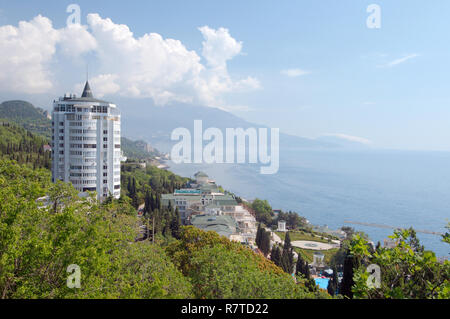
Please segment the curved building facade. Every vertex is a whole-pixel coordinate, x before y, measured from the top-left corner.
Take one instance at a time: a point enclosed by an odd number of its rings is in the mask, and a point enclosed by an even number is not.
[[[121,121],[120,112],[115,104],[94,98],[88,82],[86,82],[82,97],[77,97],[73,95],[65,96],[54,102],[52,114],[52,182],[59,180],[72,183],[75,188],[81,192],[96,191],[99,200],[111,195],[116,198],[120,198],[120,163],[122,155],[121,150]]]

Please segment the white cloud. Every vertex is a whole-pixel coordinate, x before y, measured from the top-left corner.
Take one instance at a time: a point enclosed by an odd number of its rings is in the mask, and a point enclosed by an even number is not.
[[[415,54],[410,54],[405,56],[401,58],[396,59],[383,65],[382,65],[378,67],[393,67],[397,65],[401,64],[409,60],[420,56],[419,54],[413,53]]]
[[[164,104],[174,101],[197,103],[210,106],[225,106],[224,95],[228,93],[258,89],[262,86],[256,78],[249,76],[234,80],[228,73],[227,62],[241,53],[243,43],[235,40],[225,28],[213,29],[207,26],[199,28],[204,38],[202,53],[205,63],[201,63],[202,58],[193,50],[188,50],[181,41],[174,39],[166,39],[156,33],[147,33],[140,37],[136,37],[127,25],[117,24],[108,18],[103,18],[97,14],[88,14],[87,19],[87,26],[73,25],[59,29],[54,29],[49,19],[39,16],[28,22],[21,21],[18,27],[10,26],[0,26],[0,86],[1,90],[25,93],[41,93],[48,92],[58,80],[49,72],[51,63],[57,61],[58,53],[74,58],[89,52],[94,53],[96,57],[96,66],[100,72],[90,80],[94,95],[101,96],[113,94],[139,98],[152,98],[156,104]],[[79,83],[73,87],[78,90],[83,86]]]
[[[87,31],[87,26],[83,26],[78,24],[72,24],[64,28],[59,30],[60,37],[59,40],[63,53],[71,57],[79,56],[80,55],[93,50],[97,48],[97,43],[94,37]]]
[[[220,28],[215,30],[206,26],[198,28],[204,37],[202,55],[207,61],[209,66],[216,68],[222,68],[226,67],[226,62],[230,60],[241,52],[242,48],[242,42],[238,42],[229,34],[229,30],[225,28]]]
[[[26,93],[31,94],[48,92],[53,86],[53,76],[49,69],[49,65],[53,60],[57,51],[57,46],[60,45],[62,53],[71,56],[77,56],[95,48],[96,45],[95,40],[84,27],[75,25],[66,28],[58,29],[54,29],[51,22],[48,18],[38,15],[29,22],[23,21],[19,22],[18,27],[8,25],[0,26],[0,70],[0,86],[1,90],[19,93]]]
[[[332,133],[330,134],[324,134],[324,136],[331,136],[340,138],[346,140],[354,142],[356,142],[368,145],[373,143],[369,140],[365,138],[361,137],[338,133]]]
[[[295,68],[293,69],[289,69],[283,70],[282,69],[281,74],[285,75],[289,77],[297,77],[309,74],[311,73],[308,71],[303,70],[301,69]]]
[[[21,21],[17,27],[9,25],[0,27],[0,88],[5,91],[31,93],[39,93],[44,92],[52,87],[52,83],[50,79],[50,73],[47,69],[46,66],[51,60],[55,52],[55,47],[59,36],[57,31],[53,28],[50,20],[40,15],[28,22]]]
[[[204,38],[202,54],[206,61],[206,65],[201,63],[201,58],[195,51],[187,49],[180,41],[172,39],[165,39],[157,33],[150,33],[138,38],[134,36],[128,26],[116,24],[110,19],[101,18],[98,14],[88,14],[88,24],[98,45],[96,50],[101,68],[105,73],[119,75],[115,81],[120,88],[120,94],[135,97],[150,97],[158,104],[163,105],[173,101],[202,104],[217,107],[226,105],[222,97],[226,93],[252,90],[260,88],[260,83],[256,78],[248,77],[243,79],[233,80],[227,72],[227,62],[240,53],[242,48],[242,43],[233,39],[226,28],[220,28],[215,30],[206,26],[199,28]],[[93,85],[94,92],[98,89]]]

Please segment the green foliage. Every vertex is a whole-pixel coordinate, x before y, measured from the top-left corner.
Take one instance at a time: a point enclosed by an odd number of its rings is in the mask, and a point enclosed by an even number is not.
[[[77,192],[71,185],[63,183],[54,184],[50,182],[49,172],[44,170],[33,170],[10,161],[0,161],[0,298],[184,298],[190,296],[191,287],[189,283],[168,259],[162,249],[147,242],[135,243],[138,222],[135,213],[129,211],[129,204],[113,201],[108,204],[99,205],[93,197],[82,199],[77,196]],[[78,265],[81,270],[81,289],[69,289],[66,285],[67,267],[72,264]],[[47,194],[49,201],[36,201],[36,199]]]
[[[51,152],[44,152],[43,147],[47,142],[43,137],[35,135],[16,125],[6,122],[0,122],[0,158],[14,160],[21,164],[28,164],[35,168],[40,168],[42,167],[50,169],[51,165]]]
[[[310,279],[310,273],[309,269],[308,264],[302,257],[301,255],[298,255],[296,267],[296,275],[298,276],[302,276],[306,279]]]
[[[304,282],[300,280],[300,284],[295,284],[293,278],[284,272],[270,261],[238,243],[230,241],[214,232],[205,232],[191,226],[181,228],[180,241],[175,242],[168,246],[167,251],[172,260],[183,273],[190,278],[193,285],[194,297],[199,298],[304,298],[325,297],[328,295],[309,293],[305,287]]]
[[[138,141],[134,141],[124,137],[121,137],[121,149],[126,157],[129,159],[144,160],[149,159],[153,157],[162,155],[155,149],[149,147],[148,143],[140,140]]]
[[[275,226],[277,226],[280,220],[284,220],[288,229],[293,230],[301,228],[305,228],[307,225],[306,218],[302,217],[295,212],[290,211],[288,212],[279,212],[277,218],[273,219],[271,224]]]
[[[333,276],[329,281],[327,289],[328,293],[332,296],[336,295],[336,294],[338,290],[338,280],[337,271],[336,267],[333,267]]]
[[[356,236],[351,244],[351,251],[357,260],[354,266],[354,285],[352,289],[355,298],[409,298],[413,299],[418,298],[422,299],[427,298],[450,298],[450,265],[449,261],[439,262],[433,252],[424,250],[420,244],[413,229],[407,230],[396,230],[391,238],[396,242],[395,248],[385,248],[379,247],[376,251],[370,250],[366,239]],[[366,270],[367,264],[375,264],[379,266],[381,270],[381,286],[378,288],[372,288],[368,286],[367,281],[369,274]]]
[[[291,244],[290,236],[289,232],[287,232],[284,240],[284,244],[281,256],[281,265],[283,269],[286,273],[291,274],[293,270],[294,262],[293,248]]]
[[[257,221],[264,223],[266,225],[270,225],[272,222],[272,217],[273,215],[272,208],[268,202],[267,200],[256,199],[252,202],[251,207],[257,215],[255,217]]]
[[[256,237],[255,241],[257,246],[266,257],[269,253],[270,251],[271,239],[271,235],[270,231],[267,231],[259,224],[257,231]]]
[[[0,119],[4,119],[8,122],[13,122],[23,127],[27,130],[35,134],[43,136],[48,139],[52,138],[51,137],[51,120],[47,118],[45,111],[39,108],[34,107],[31,103],[24,101],[17,100],[13,101],[6,101],[0,104]]]
[[[443,237],[443,241],[450,244],[450,233],[448,232],[447,232],[441,237]],[[450,222],[449,222],[446,227],[449,232],[450,230]]]
[[[355,259],[353,255],[351,253],[349,249],[345,252],[345,254],[343,268],[343,278],[341,282],[340,288],[340,292],[344,297],[352,299],[353,297],[353,293],[352,288],[354,284],[354,280],[353,279],[354,275]]]
[[[271,256],[270,257],[271,261],[273,261],[275,265],[281,267],[281,250],[279,246],[277,245],[273,245],[271,252]]]
[[[133,206],[136,208],[145,201],[145,197],[147,192],[151,193],[153,197],[159,196],[165,193],[172,193],[175,189],[183,187],[189,180],[188,178],[183,178],[168,171],[153,166],[149,166],[144,169],[127,163],[122,165],[121,180],[121,187],[123,195],[130,197],[132,200]]]

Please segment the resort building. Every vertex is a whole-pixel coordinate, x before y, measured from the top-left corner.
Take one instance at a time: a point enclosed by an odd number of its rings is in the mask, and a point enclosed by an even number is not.
[[[86,82],[81,98],[71,94],[60,98],[54,102],[52,114],[52,182],[59,180],[72,183],[75,188],[81,192],[96,191],[98,199],[102,200],[110,195],[120,198],[120,163],[122,158],[121,147],[121,119],[119,110],[115,104],[94,98],[88,82]]]
[[[257,227],[255,218],[250,212],[237,202],[234,196],[222,192],[213,180],[209,180],[207,175],[201,171],[194,175],[196,179],[193,183],[189,184],[187,188],[175,190],[173,194],[163,194],[161,198],[161,202],[163,206],[170,206],[178,208],[183,223],[193,225],[203,229],[216,227],[227,229],[216,232],[223,234],[231,239],[243,242],[251,243],[255,241]],[[229,222],[230,218],[235,226],[235,231],[229,232],[233,228]]]

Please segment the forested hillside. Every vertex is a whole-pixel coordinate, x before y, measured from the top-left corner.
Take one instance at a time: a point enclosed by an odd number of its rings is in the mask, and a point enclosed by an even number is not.
[[[51,169],[51,151],[45,151],[43,146],[47,144],[47,141],[44,137],[38,136],[14,124],[0,121],[0,157],[14,160],[21,164],[28,164],[35,168],[42,168]]]
[[[152,157],[161,155],[159,151],[149,146],[149,144],[144,141],[138,140],[140,141],[134,141],[129,139],[125,137],[121,137],[121,147],[126,157],[135,159],[140,160],[144,160]]]
[[[0,104],[0,119],[4,119],[10,122],[13,122],[23,127],[29,131],[43,136],[47,138],[47,139],[51,139],[51,120],[47,118],[45,111],[39,108],[37,108],[32,104],[28,102],[19,100],[15,100],[13,101],[6,101]]]

